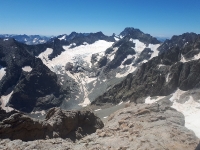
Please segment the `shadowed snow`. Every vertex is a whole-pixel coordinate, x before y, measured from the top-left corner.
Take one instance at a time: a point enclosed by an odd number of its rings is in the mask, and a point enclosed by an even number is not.
[[[9,112],[13,110],[14,109],[10,107],[6,107],[7,104],[13,92],[13,90],[10,94],[6,95],[2,95],[0,98],[0,100],[2,104],[1,105],[2,109],[3,109],[7,112]]]

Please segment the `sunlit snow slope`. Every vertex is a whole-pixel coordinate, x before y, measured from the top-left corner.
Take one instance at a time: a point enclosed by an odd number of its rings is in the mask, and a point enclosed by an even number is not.
[[[88,95],[90,92],[87,87],[88,86],[86,85],[98,79],[95,77],[91,78],[86,74],[83,72],[72,73],[72,72],[65,70],[65,67],[66,63],[70,62],[74,65],[79,65],[83,67],[87,67],[87,68],[91,67],[91,58],[92,54],[98,53],[102,53],[109,47],[114,43],[112,42],[108,42],[103,40],[99,40],[92,44],[83,43],[85,44],[72,48],[71,47],[73,44],[75,47],[75,43],[68,46],[64,46],[62,47],[66,50],[59,55],[51,60],[48,59],[48,55],[52,53],[53,50],[49,48],[44,52],[39,55],[38,57],[42,59],[43,63],[48,66],[51,70],[58,74],[66,74],[70,77],[74,79],[79,85],[80,89],[80,92],[84,95],[82,96],[77,95],[75,99],[80,101],[80,105],[85,106],[89,104],[90,104],[90,100],[88,99]],[[83,98],[83,101],[80,99]]]

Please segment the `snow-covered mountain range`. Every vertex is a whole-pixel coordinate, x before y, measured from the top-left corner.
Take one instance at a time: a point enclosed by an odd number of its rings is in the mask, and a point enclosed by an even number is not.
[[[23,34],[25,35],[8,34],[0,34],[0,38],[7,39],[12,38],[16,39],[15,40],[28,45],[33,45],[46,43],[50,38],[53,38],[51,37],[36,35],[29,35]]]
[[[68,35],[64,34],[48,39],[44,42],[26,43],[23,39],[22,41],[8,37],[0,39],[0,78],[1,106],[7,111],[14,109],[33,114],[39,111],[43,111],[55,106],[58,106],[64,109],[80,109],[87,106],[92,103],[91,107],[95,106],[95,108],[99,110],[106,106],[120,105],[124,102],[145,103],[155,103],[160,100],[169,100],[171,106],[184,114],[186,121],[186,127],[194,131],[199,138],[200,134],[197,128],[200,124],[197,120],[199,112],[199,98],[200,73],[199,69],[200,35],[193,33],[187,33],[178,36],[174,36],[170,39],[162,43],[154,37],[139,30],[134,28],[125,28],[119,35],[106,36],[102,32],[92,33],[79,33],[73,32]]]

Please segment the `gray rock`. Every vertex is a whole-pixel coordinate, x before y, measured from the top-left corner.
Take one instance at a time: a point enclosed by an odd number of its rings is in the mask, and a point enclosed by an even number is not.
[[[154,150],[158,149],[179,150],[194,150],[198,150],[199,139],[195,136],[193,132],[184,127],[184,117],[181,113],[170,107],[171,103],[166,100],[161,100],[156,104],[148,105],[144,104],[140,104],[136,105],[134,104],[127,106],[123,109],[119,110],[113,114],[108,117],[108,121],[103,129],[98,129],[95,133],[86,136],[79,140],[74,143],[70,140],[58,138],[31,141],[27,142],[19,140],[15,140],[11,141],[7,139],[0,140],[0,149],[58,149],[65,150],[63,149],[84,150],[93,150],[97,149],[102,150],[133,150],[137,150],[150,149]],[[58,114],[62,116],[62,113],[58,111],[55,112],[56,109],[52,109],[47,117],[48,118]],[[47,121],[56,123],[54,120],[57,120],[58,123],[62,121],[58,118],[52,117],[54,118]],[[80,128],[76,132],[82,132]],[[57,127],[57,123],[52,127]]]
[[[82,139],[76,144],[85,147],[82,149],[124,149],[128,150],[147,149],[158,149],[181,150],[194,150],[198,144],[199,140],[193,132],[184,127],[184,117],[181,113],[170,107],[171,104],[166,100],[151,105],[141,104],[135,105],[133,104],[129,107],[120,110],[116,112],[108,117],[108,121],[103,129],[97,130],[97,132]],[[85,141],[88,144],[84,144]]]
[[[101,128],[104,126],[101,120],[92,113],[93,112],[87,111],[66,111],[62,110],[59,108],[54,108],[50,109],[44,121],[40,120],[33,119],[25,115],[20,113],[16,113],[12,114],[9,118],[4,119],[0,124],[0,138],[3,139],[8,138],[12,140],[19,139],[26,141],[41,139],[56,138],[60,137],[62,138],[66,138],[68,137],[74,140],[81,137],[86,135],[87,134],[95,132],[96,130]]]

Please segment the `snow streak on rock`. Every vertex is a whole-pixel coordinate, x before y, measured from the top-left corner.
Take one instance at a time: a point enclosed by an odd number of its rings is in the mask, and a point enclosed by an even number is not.
[[[6,73],[5,69],[7,68],[0,68],[0,81]]]

